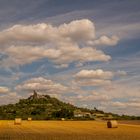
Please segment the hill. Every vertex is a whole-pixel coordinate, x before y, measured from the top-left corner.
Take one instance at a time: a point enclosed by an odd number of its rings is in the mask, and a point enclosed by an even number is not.
[[[53,97],[51,97],[48,95],[40,95],[35,91],[33,92],[35,93],[28,98],[26,99],[20,99],[18,103],[0,106],[0,119],[2,120],[13,119],[17,117],[21,117],[22,119],[26,119],[29,117],[31,117],[36,120],[54,120],[63,118],[68,119],[79,119],[86,120],[99,118],[102,119],[123,119],[121,118],[127,119],[131,117],[127,116],[120,116],[116,114],[109,113],[105,113],[102,111],[98,110],[95,108],[92,110],[85,108],[80,108],[75,106],[68,103],[65,103]]]
[[[18,103],[14,104],[12,104],[0,106],[0,119],[13,119],[16,117],[22,117],[23,119],[27,119],[29,116],[33,118],[34,119],[44,120],[49,119],[54,119],[65,118],[69,118],[67,119],[73,118],[74,114],[74,110],[75,110],[79,109],[83,111],[87,111],[90,112],[90,110],[81,108],[79,108],[68,103],[65,103],[55,98],[51,97],[48,95],[40,95],[35,91],[33,92],[35,93],[28,98],[26,99],[20,99],[20,101]]]

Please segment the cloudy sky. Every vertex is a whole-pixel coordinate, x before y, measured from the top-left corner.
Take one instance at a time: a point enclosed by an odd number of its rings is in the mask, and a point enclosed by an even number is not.
[[[140,32],[140,1],[138,0],[87,0],[42,0],[0,0],[0,104],[5,104],[17,102],[21,98],[25,98],[31,95],[33,90],[37,90],[39,94],[47,94],[78,106],[92,108],[96,107],[102,110],[121,114],[140,115]]]

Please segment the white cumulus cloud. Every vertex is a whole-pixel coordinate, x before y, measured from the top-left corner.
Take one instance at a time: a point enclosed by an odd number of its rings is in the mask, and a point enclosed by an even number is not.
[[[76,78],[81,79],[97,79],[95,78],[100,79],[111,79],[112,78],[114,74],[112,72],[108,71],[103,71],[102,69],[98,69],[96,70],[82,70],[75,75]]]
[[[113,72],[107,71],[103,71],[102,69],[99,69],[95,70],[82,70],[74,75],[75,79],[75,83],[81,86],[101,86],[110,85],[111,83],[111,79],[112,79],[114,75]]]
[[[102,36],[98,39],[93,41],[89,41],[88,43],[89,45],[98,46],[104,46],[102,45],[109,46],[113,46],[117,44],[119,40],[120,39],[116,36],[114,36],[108,37],[104,35],[105,36]]]
[[[68,89],[69,88],[59,83],[54,82],[51,80],[41,77],[36,77],[38,78],[33,78],[28,80],[21,84],[16,86],[16,90],[24,90],[31,91],[35,90],[39,91],[43,91],[50,94],[53,93],[53,94],[60,93],[65,93]]]
[[[98,40],[96,40],[94,23],[87,19],[82,19],[80,20],[75,20],[69,23],[65,23],[58,26],[52,26],[51,24],[43,23],[32,25],[14,25],[14,26],[4,30],[0,32],[0,36],[1,50],[6,57],[3,58],[0,63],[2,65],[11,67],[15,65],[22,65],[36,61],[40,60],[41,59],[46,58],[53,62],[56,67],[67,67],[70,65],[69,64],[73,63],[77,64],[78,63],[82,64],[87,62],[98,61],[109,61],[111,58],[111,56],[107,55],[101,50],[99,50],[95,47],[88,45],[87,42],[93,42],[93,44],[100,45],[104,44],[105,45],[109,44],[114,45],[116,45],[118,40],[116,36],[113,36],[110,38],[103,36]],[[99,43],[95,43],[96,42],[101,42]]]
[[[1,94],[6,93],[10,92],[9,91],[9,89],[10,88],[6,87],[1,86],[0,88],[0,92]]]

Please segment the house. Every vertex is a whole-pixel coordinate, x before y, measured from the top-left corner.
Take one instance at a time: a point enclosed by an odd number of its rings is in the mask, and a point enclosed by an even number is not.
[[[101,118],[105,116],[105,114],[97,113],[93,114],[92,115],[97,118]]]
[[[91,116],[92,116],[90,112],[83,112],[80,110],[75,110],[74,113],[74,117],[78,117],[76,118],[81,117],[87,117],[91,118]]]

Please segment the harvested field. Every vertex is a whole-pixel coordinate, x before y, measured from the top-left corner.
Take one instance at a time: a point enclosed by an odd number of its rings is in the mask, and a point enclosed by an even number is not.
[[[119,124],[118,128],[107,128],[106,124],[105,122],[89,121],[33,121],[29,122],[27,121],[23,121],[21,125],[14,125],[14,121],[0,121],[0,140],[140,140],[140,126],[136,125],[131,125]]]

